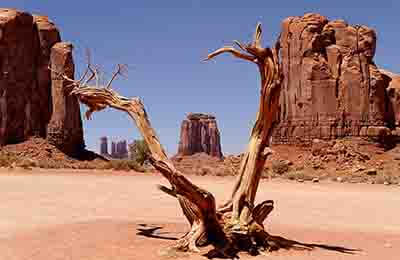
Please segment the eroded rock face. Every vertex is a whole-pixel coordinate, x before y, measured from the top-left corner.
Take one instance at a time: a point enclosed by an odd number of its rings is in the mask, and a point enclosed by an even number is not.
[[[347,136],[359,136],[373,134],[385,128],[389,131],[391,123],[388,119],[388,102],[386,90],[388,82],[373,62],[376,46],[376,34],[373,30],[365,26],[352,26],[341,20],[330,21],[326,18],[318,14],[307,14],[302,17],[289,17],[283,21],[280,41],[282,60],[282,68],[284,77],[281,96],[281,104],[279,122],[274,132],[273,143],[287,143],[310,142],[313,138],[330,139]]]
[[[36,79],[37,81],[38,87],[34,94],[32,98],[37,107],[34,109],[37,111],[47,111],[43,113],[40,119],[37,123],[39,127],[47,125],[51,117],[52,106],[51,93],[51,79],[50,72],[48,69],[50,58],[52,45],[61,41],[60,33],[54,24],[45,16],[34,16],[34,19],[39,39],[39,49],[37,55]],[[41,136],[45,136],[46,132],[41,131]]]
[[[51,144],[55,145],[68,154],[72,154],[83,149],[84,148],[82,124],[80,113],[79,103],[76,97],[68,94],[67,86],[71,83],[60,76],[57,72],[63,73],[68,77],[74,79],[74,66],[72,54],[73,44],[62,42],[56,44],[52,47],[50,59],[52,71],[51,76],[51,84],[52,102],[53,106],[51,119],[48,125],[47,132],[47,138]]]
[[[203,152],[212,156],[222,158],[222,154],[220,140],[220,136],[215,116],[205,114],[197,113],[191,113],[187,115],[187,119],[183,120],[181,127],[180,139],[178,151],[178,155],[191,155]]]
[[[42,115],[38,111],[34,111],[35,103],[31,98],[33,94],[38,89],[36,78],[37,53],[39,48],[39,42],[37,33],[35,33],[35,28],[33,18],[30,14],[10,9],[0,9],[0,120],[1,124],[0,133],[0,140],[1,144],[14,143],[24,140],[27,136],[32,134],[34,129],[42,133],[45,128],[36,125],[37,119]]]
[[[59,81],[52,81],[48,67],[52,53],[52,47],[61,40],[59,32],[54,24],[46,16],[36,16],[13,9],[0,9],[0,145],[22,142],[31,136],[47,137],[47,130],[53,108],[57,111],[52,101],[57,102],[62,99],[63,93],[52,93],[52,84],[60,85]],[[82,131],[82,125],[78,123],[80,119],[79,106],[77,102],[67,102],[64,119],[64,124],[68,128],[73,125],[77,127],[77,130],[68,129],[69,135]],[[67,64],[55,59],[57,68],[64,70],[63,65],[73,67],[72,56],[71,63]],[[57,142],[60,148],[69,147],[71,138],[63,138],[64,142]],[[73,138],[82,139],[78,142],[83,143],[83,137],[78,135]]]
[[[395,128],[395,133],[393,134],[400,136],[400,75],[392,73],[388,71],[384,70],[381,69],[380,71],[388,82],[388,86],[386,90],[387,95],[389,103],[388,104],[388,121],[392,121]]]

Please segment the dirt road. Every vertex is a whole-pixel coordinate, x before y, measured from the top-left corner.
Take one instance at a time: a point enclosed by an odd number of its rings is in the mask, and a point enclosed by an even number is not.
[[[0,259],[8,260],[83,259],[88,260],[123,259],[159,259],[173,257],[165,249],[186,231],[187,226],[176,201],[155,188],[157,183],[165,183],[159,175],[129,174],[110,174],[110,172],[89,172],[69,173],[65,170],[33,172],[22,174],[0,170]],[[266,224],[269,231],[273,234],[306,243],[315,243],[330,246],[330,250],[318,248],[311,251],[283,250],[269,254],[268,259],[279,259],[400,259],[400,187],[362,184],[310,183],[301,183],[278,181],[261,181],[257,200],[274,199],[276,204],[275,209]],[[195,183],[212,191],[219,201],[228,196],[234,180],[229,177],[190,177]],[[200,254],[177,254],[174,258],[206,259]],[[340,253],[336,246],[359,250],[350,254]],[[263,259],[267,256],[252,257],[242,254],[240,259]],[[206,253],[209,248],[205,248],[202,252]]]

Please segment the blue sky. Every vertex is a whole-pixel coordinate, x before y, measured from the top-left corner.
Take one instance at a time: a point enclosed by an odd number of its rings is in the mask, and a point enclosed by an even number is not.
[[[344,19],[353,24],[364,24],[376,29],[378,37],[377,51],[375,59],[378,66],[396,72],[400,72],[399,59],[399,19],[400,1],[368,1],[337,1],[229,1],[221,0],[215,1],[185,0],[167,1],[163,0],[87,1],[82,0],[56,1],[38,1],[2,0],[1,7],[12,7],[31,12],[49,16],[59,27],[63,40],[72,42],[75,46],[75,61],[79,72],[84,64],[84,49],[90,48],[94,63],[100,64],[105,71],[111,72],[117,63],[129,64],[129,78],[114,81],[114,89],[124,96],[140,96],[143,100],[152,123],[170,155],[176,153],[180,127],[180,123],[188,112],[204,112],[216,114],[221,134],[222,148],[225,153],[237,153],[243,150],[247,143],[250,129],[256,114],[259,89],[258,72],[254,65],[222,55],[213,62],[205,63],[200,62],[208,52],[227,44],[236,39],[245,42],[250,39],[255,26],[258,21],[262,22],[265,44],[273,43],[279,33],[281,20],[289,16],[300,16],[308,12],[317,12],[331,19]],[[99,151],[99,138],[104,135],[119,139],[133,140],[140,136],[132,121],[123,113],[110,109],[93,114],[93,120],[89,121],[84,120],[85,138],[88,149]]]

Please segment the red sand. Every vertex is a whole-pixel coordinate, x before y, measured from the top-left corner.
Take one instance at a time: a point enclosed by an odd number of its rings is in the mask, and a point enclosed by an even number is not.
[[[140,235],[153,227],[160,227],[152,234],[171,239],[178,238],[186,231],[187,225],[175,200],[156,189],[156,184],[165,183],[159,175],[125,174],[95,171],[81,171],[71,175],[69,170],[54,170],[24,173],[0,171],[0,259],[8,260],[83,259],[87,260],[118,259],[167,259],[163,255],[165,250],[174,241]],[[270,255],[268,259],[374,259],[397,260],[400,256],[400,186],[391,186],[360,184],[321,183],[301,183],[263,180],[260,184],[257,200],[274,199],[277,206],[265,225],[270,233],[302,242],[323,244],[361,250],[352,255],[329,250],[317,249],[310,251],[281,250]],[[218,201],[228,196],[234,180],[234,177],[190,176],[196,184],[206,187],[216,195]],[[205,259],[201,254],[182,254],[174,255],[174,259],[180,258]],[[252,257],[241,253],[240,259],[265,259],[265,256]],[[204,248],[201,253],[205,253],[211,248]]]

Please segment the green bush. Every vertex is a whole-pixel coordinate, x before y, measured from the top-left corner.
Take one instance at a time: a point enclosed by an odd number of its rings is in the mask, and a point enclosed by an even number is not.
[[[141,165],[143,165],[149,158],[150,151],[147,144],[145,140],[141,139],[143,140],[134,140],[134,142],[133,143],[129,145],[130,156],[131,160],[135,161],[136,162]]]

